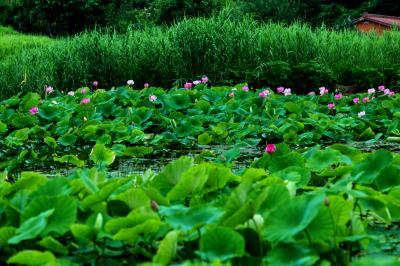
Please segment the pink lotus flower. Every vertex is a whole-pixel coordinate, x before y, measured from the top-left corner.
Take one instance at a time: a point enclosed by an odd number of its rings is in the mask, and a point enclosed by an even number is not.
[[[338,100],[342,99],[343,97],[343,96],[340,92],[339,94],[335,94],[335,99]]]
[[[98,81],[94,81],[93,84],[96,88],[98,85]]]
[[[187,89],[188,89],[192,88],[193,84],[191,82],[187,82],[184,84],[184,88]]]
[[[192,82],[194,83],[192,84],[197,85],[202,83],[202,81],[200,80],[196,80]]]
[[[249,87],[247,86],[243,86],[242,89],[243,91],[248,92],[249,91]]]
[[[84,88],[82,88],[80,92],[83,94],[85,94],[86,93],[86,89]]]
[[[286,97],[287,96],[291,95],[291,88],[286,88],[287,89],[284,89],[283,93]]]
[[[229,95],[229,97],[234,97],[235,95],[235,93],[234,92],[230,92]]]
[[[364,116],[365,116],[366,112],[365,114],[365,111],[361,111],[359,112],[358,113],[358,117],[360,118]]]
[[[267,144],[265,150],[268,154],[271,154],[275,152],[276,150],[277,149],[275,144]]]
[[[315,93],[316,92],[312,91],[307,94],[309,95],[315,95]]]
[[[335,104],[334,103],[330,103],[326,106],[330,109],[334,109],[335,108]]]
[[[150,95],[149,98],[150,103],[151,102],[155,102],[157,100],[157,96],[153,95]]]
[[[85,98],[81,100],[80,103],[81,104],[86,104],[90,103],[90,98]]]
[[[390,91],[389,94],[389,96],[391,96],[395,95],[395,92],[394,91]]]
[[[385,95],[389,95],[390,94],[390,90],[388,89],[384,89],[383,91]]]
[[[368,94],[374,94],[376,92],[374,88],[370,88],[372,89],[368,89]]]
[[[264,90],[264,91],[259,93],[259,96],[265,98],[263,97],[267,97],[269,95],[269,91],[268,90]]]
[[[149,84],[148,83],[144,83],[144,88],[148,88],[149,86]]]
[[[277,90],[278,93],[283,93],[285,89],[284,87],[278,87]]]
[[[378,88],[379,91],[384,91],[385,90],[385,86],[384,85],[380,85]]]
[[[51,94],[53,91],[54,93],[54,91],[53,87],[49,86],[48,85],[45,89],[45,91],[47,94]]]
[[[362,101],[364,102],[362,103],[366,103],[370,101],[369,97],[364,97]]]
[[[128,80],[127,83],[127,85],[131,86],[134,85],[134,81],[132,80]]]
[[[210,79],[206,76],[205,76],[201,78],[202,83],[207,83],[209,80]]]
[[[71,91],[69,92],[68,93],[69,96],[74,96],[75,94],[75,92],[73,91]]]
[[[357,97],[353,99],[353,101],[356,105],[359,101],[359,98]]]
[[[29,109],[29,112],[33,115],[37,114],[39,111],[38,107],[33,107]]]
[[[329,92],[329,90],[324,87],[320,87],[319,89],[320,93],[321,96]]]

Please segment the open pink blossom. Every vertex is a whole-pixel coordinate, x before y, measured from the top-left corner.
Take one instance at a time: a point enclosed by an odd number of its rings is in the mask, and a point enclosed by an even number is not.
[[[82,104],[86,104],[90,103],[90,98],[85,98],[81,100],[80,103],[80,104],[84,105]]]
[[[54,91],[53,87],[49,86],[46,86],[45,91],[47,94],[51,94],[53,91],[54,93]]]
[[[134,81],[132,80],[128,80],[127,83],[127,85],[131,86],[134,85]]]
[[[388,89],[384,89],[383,91],[385,95],[389,95],[390,94],[390,90]]]
[[[98,85],[98,81],[94,81],[93,84],[96,88]]]
[[[335,108],[335,104],[334,103],[330,103],[326,106],[330,109],[334,109]]]
[[[85,94],[87,90],[84,88],[82,88],[80,92],[83,94]]]
[[[184,88],[187,89],[188,89],[192,88],[193,84],[191,82],[187,82],[184,84]]]
[[[201,82],[203,83],[207,83],[209,80],[210,79],[206,76],[205,76],[201,78]]]
[[[287,96],[291,95],[291,88],[286,88],[287,89],[284,89],[283,93],[286,97]]]
[[[277,90],[278,93],[283,93],[285,89],[284,87],[278,87]]]
[[[390,91],[389,94],[389,96],[391,96],[395,95],[395,92],[394,91]]]
[[[359,101],[359,98],[357,97],[353,99],[353,101],[356,105]]]
[[[359,113],[358,111],[358,116],[359,118],[364,117],[366,113],[364,112],[366,111],[360,111]]]
[[[38,107],[33,107],[29,109],[29,112],[33,115],[37,114],[39,111]]]
[[[316,92],[312,91],[307,94],[309,95],[315,95],[315,93]]]
[[[144,83],[144,88],[148,88],[149,86],[149,84],[148,83]]]
[[[343,96],[340,92],[339,94],[335,94],[335,99],[338,100],[342,99],[343,97]]]
[[[366,103],[370,101],[369,97],[364,97],[362,101],[364,102],[362,103]]]
[[[368,94],[373,94],[377,91],[373,88],[369,89],[368,89],[367,93],[368,91]]]
[[[384,91],[385,90],[385,86],[384,85],[380,85],[378,88],[379,91]]]
[[[249,87],[247,86],[243,86],[242,89],[243,91],[248,92],[249,91]]]
[[[319,89],[320,93],[321,96],[329,92],[329,90],[328,89],[324,87],[320,87]]]
[[[150,103],[151,102],[155,102],[157,100],[157,96],[155,95],[150,95],[149,98]]]
[[[268,90],[264,90],[264,91],[259,93],[259,96],[262,97],[267,97],[269,95],[269,91]]]
[[[197,85],[202,83],[202,81],[200,80],[196,80],[192,82],[194,83],[192,84]]]
[[[267,144],[265,150],[267,153],[271,154],[275,152],[276,150],[277,149],[275,144]]]

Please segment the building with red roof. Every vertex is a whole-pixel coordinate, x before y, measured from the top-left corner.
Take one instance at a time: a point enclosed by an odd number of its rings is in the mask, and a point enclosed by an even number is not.
[[[385,30],[391,30],[393,26],[394,27],[400,28],[400,17],[388,16],[384,15],[370,14],[366,13],[361,17],[353,21],[357,29],[361,32],[365,32],[374,31],[378,34],[382,34]]]

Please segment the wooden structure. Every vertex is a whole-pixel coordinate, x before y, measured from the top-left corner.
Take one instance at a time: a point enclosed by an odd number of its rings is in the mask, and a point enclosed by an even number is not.
[[[366,13],[361,17],[353,21],[357,29],[361,32],[365,32],[374,31],[378,34],[382,34],[385,30],[391,30],[392,27],[396,27],[400,28],[400,17],[387,16],[383,15],[370,14]]]

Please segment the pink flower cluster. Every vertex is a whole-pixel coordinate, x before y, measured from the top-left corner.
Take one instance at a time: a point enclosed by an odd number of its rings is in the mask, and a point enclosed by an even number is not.
[[[33,107],[29,109],[29,112],[33,115],[37,114],[39,111],[38,107]]]
[[[197,80],[193,81],[193,84],[196,85],[204,83],[206,83],[210,80],[209,79],[207,76],[203,76],[200,80]],[[184,87],[187,89],[189,88]]]
[[[335,108],[335,104],[334,103],[330,103],[326,106],[330,109],[334,109]]]
[[[265,153],[266,152],[269,154],[271,154],[275,152],[277,148],[275,144],[267,144],[265,149]]]
[[[278,87],[277,90],[278,93],[281,93],[285,95],[286,96],[288,96],[292,94],[291,89],[291,88]]]
[[[328,89],[324,87],[320,87],[319,89],[320,93],[321,96],[328,93],[330,91]]]
[[[90,103],[90,98],[85,98],[81,100],[80,103],[80,104],[84,105],[82,104],[86,104]]]
[[[260,98],[261,97],[264,98],[268,96],[270,92],[268,91],[270,90],[265,90],[259,93]]]

